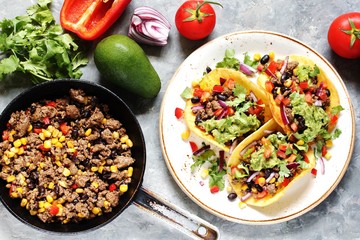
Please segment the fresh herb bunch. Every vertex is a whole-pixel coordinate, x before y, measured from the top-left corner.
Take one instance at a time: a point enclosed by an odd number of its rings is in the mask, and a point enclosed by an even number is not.
[[[34,84],[59,78],[80,78],[82,74],[80,67],[87,64],[88,60],[84,52],[80,50],[73,37],[65,32],[60,25],[56,23],[49,6],[52,0],[38,0],[38,3],[28,8],[26,15],[18,16],[11,20],[7,19],[3,19],[0,23],[0,57],[2,58],[0,62],[0,80],[13,73],[23,73],[32,75],[31,80]]]

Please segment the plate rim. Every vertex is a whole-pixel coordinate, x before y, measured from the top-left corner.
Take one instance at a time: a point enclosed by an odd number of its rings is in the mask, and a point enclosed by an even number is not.
[[[348,91],[342,78],[336,70],[325,57],[313,48],[298,39],[282,33],[272,31],[260,30],[250,30],[246,31],[237,31],[222,35],[213,39],[194,50],[191,54],[189,54],[179,66],[172,76],[166,87],[160,109],[159,122],[159,132],[161,148],[163,157],[168,169],[171,173],[172,177],[183,192],[194,202],[199,206],[210,213],[228,221],[250,225],[261,225],[278,223],[290,220],[300,216],[312,210],[326,199],[335,189],[343,178],[347,170],[352,158],[355,140],[355,115],[351,99]],[[351,143],[346,161],[342,169],[334,182],[322,196],[312,203],[305,207],[291,214],[285,216],[262,220],[248,220],[230,216],[210,207],[200,200],[190,191],[186,187],[179,178],[170,162],[164,141],[163,128],[163,120],[164,110],[168,93],[168,89],[176,79],[179,72],[186,63],[188,59],[198,51],[217,41],[237,35],[244,35],[247,34],[264,34],[287,39],[296,43],[307,49],[321,59],[326,66],[330,68],[336,76],[345,92],[346,98],[349,104],[349,109],[351,117],[351,123],[352,127],[351,136]]]

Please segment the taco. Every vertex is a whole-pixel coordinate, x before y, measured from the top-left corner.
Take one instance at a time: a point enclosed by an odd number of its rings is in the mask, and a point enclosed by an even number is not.
[[[271,61],[266,64],[264,70],[257,79],[258,84],[264,88],[268,96],[273,117],[280,126],[284,129],[285,133],[291,135],[298,140],[308,143],[312,143],[317,138],[328,135],[335,127],[341,107],[338,92],[323,70],[318,67],[311,59],[303,56],[289,56],[283,60]]]
[[[299,180],[313,169],[316,162],[312,148],[306,152],[297,148],[289,139],[287,135],[283,133],[282,129],[273,118],[255,133],[250,137],[246,139],[238,145],[230,156],[228,162],[228,175],[229,181],[233,189],[241,201],[245,202],[247,205],[261,207],[267,206],[279,200],[295,181]]]
[[[249,135],[254,132],[272,117],[267,98],[264,91],[251,81],[242,73],[232,69],[216,68],[203,76],[201,80],[197,84],[193,84],[192,89],[188,89],[190,93],[187,99],[184,111],[184,119],[189,129],[194,133],[203,139],[228,152],[231,147]]]

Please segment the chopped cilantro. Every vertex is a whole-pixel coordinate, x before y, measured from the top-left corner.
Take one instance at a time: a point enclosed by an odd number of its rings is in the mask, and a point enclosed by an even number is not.
[[[216,64],[216,68],[231,68],[237,70],[239,70],[240,61],[236,58],[235,57],[235,50],[233,49],[226,49],[224,59],[223,57],[223,61],[219,62]]]

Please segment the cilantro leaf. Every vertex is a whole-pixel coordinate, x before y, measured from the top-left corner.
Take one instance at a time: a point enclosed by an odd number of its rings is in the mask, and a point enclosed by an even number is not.
[[[219,62],[216,64],[216,68],[231,68],[237,70],[239,70],[240,62],[236,57],[235,59],[235,50],[233,49],[226,49],[225,51],[225,55],[223,59],[223,61]]]

